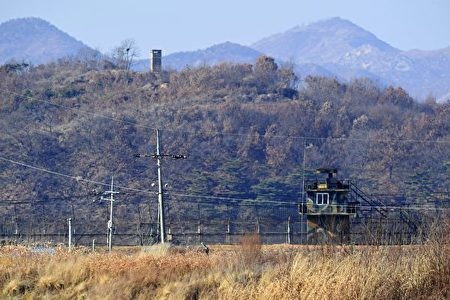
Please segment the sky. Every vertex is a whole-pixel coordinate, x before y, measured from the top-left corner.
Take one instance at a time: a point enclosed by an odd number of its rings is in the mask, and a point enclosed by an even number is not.
[[[349,20],[374,34],[380,39],[401,50],[419,49],[424,50],[438,49],[450,46],[450,0],[279,0],[275,1],[259,0],[225,0],[221,1],[207,0],[126,0],[0,0],[0,23],[14,18],[29,17],[39,17],[48,21],[63,31],[88,45],[105,53],[117,46],[125,39],[134,39],[140,51],[140,57],[147,57],[152,48],[163,49],[163,55],[175,52],[201,49],[226,41],[249,45],[264,37],[287,30],[295,26],[314,22],[337,16]]]

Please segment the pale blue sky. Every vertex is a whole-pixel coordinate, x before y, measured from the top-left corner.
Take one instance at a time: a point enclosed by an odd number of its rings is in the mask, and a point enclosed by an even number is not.
[[[450,46],[450,0],[296,0],[259,1],[253,0],[228,0],[224,1],[202,0],[130,0],[126,1],[102,0],[0,0],[0,23],[13,18],[33,16],[43,18],[69,34],[90,46],[106,52],[127,38],[135,39],[143,57],[147,57],[150,48],[162,48],[165,54],[179,51],[194,50],[207,47],[225,41],[230,41],[248,45],[266,36],[283,31],[295,26],[337,16],[351,21],[376,35],[393,46],[403,50],[415,49],[432,50]]]

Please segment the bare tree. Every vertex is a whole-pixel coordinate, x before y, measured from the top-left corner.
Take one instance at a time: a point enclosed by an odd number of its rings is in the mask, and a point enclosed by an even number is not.
[[[119,68],[124,70],[129,71],[135,58],[138,56],[139,52],[134,39],[127,39],[122,41],[120,45],[113,49],[111,56],[113,63]]]

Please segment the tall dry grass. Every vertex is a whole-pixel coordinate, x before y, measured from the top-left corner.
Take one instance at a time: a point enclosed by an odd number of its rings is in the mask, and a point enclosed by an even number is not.
[[[400,246],[291,246],[287,245],[261,246],[258,236],[246,236],[238,247],[213,247],[210,255],[193,251],[177,252],[149,249],[142,251],[115,250],[111,255],[106,252],[90,253],[85,249],[78,249],[69,253],[63,248],[56,249],[55,253],[33,253],[29,248],[17,246],[7,246],[0,248],[0,297],[61,299],[249,299],[450,299],[450,269],[448,231],[431,237],[424,245]]]

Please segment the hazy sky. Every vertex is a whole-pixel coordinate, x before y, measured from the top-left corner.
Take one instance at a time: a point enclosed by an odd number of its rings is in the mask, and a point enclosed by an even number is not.
[[[179,51],[201,49],[225,41],[230,41],[248,45],[266,36],[283,31],[295,26],[337,16],[347,19],[373,33],[381,39],[402,50],[417,49],[430,50],[450,46],[450,0],[286,0],[269,1],[261,0],[225,0],[221,1],[205,0],[124,0],[0,0],[0,23],[13,18],[34,16],[42,18],[90,46],[105,52],[110,50],[126,38],[132,38],[136,40],[142,56],[146,57],[150,48],[162,48],[165,54]]]

